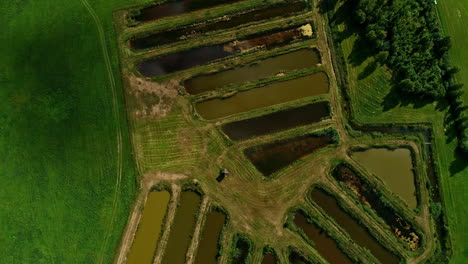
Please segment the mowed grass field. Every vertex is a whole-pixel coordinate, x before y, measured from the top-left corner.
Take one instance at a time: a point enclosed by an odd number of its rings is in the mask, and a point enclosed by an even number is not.
[[[456,79],[459,83],[463,83],[465,89],[464,98],[465,104],[468,104],[468,51],[467,47],[468,41],[468,0],[445,0],[443,1],[438,1],[438,8],[439,14],[445,33],[451,37],[452,43],[452,47],[450,51],[450,58],[453,65],[460,67],[460,72],[456,75]],[[468,209],[464,203],[468,198],[466,190],[466,186],[468,186],[468,172],[466,168],[464,171],[449,178],[450,190],[453,197],[453,203],[455,218],[453,222],[453,236],[455,244],[453,263],[468,263],[468,249],[466,246],[468,243],[468,237],[465,232],[468,228]]]
[[[49,0],[38,1],[22,0],[0,1],[0,22],[2,29],[0,36],[0,234],[0,263],[111,263],[127,218],[129,207],[135,194],[135,179],[120,83],[118,59],[114,38],[112,12],[115,8],[137,3],[137,0],[105,1],[89,0],[89,6],[80,0],[69,1]],[[98,20],[94,20],[91,11],[95,13]],[[106,61],[104,50],[110,57]]]
[[[468,104],[468,51],[467,47],[468,39],[468,0],[445,0],[441,1],[438,1],[437,7],[438,7],[439,14],[445,33],[451,37],[452,45],[450,52],[450,56],[452,63],[456,66],[460,67],[461,71],[456,76],[458,82],[465,84],[465,90],[464,99]]]
[[[367,57],[365,45],[359,42],[355,32],[351,34],[343,23],[339,27],[345,37],[341,44],[345,58],[348,63],[349,79],[349,92],[351,99],[352,110],[357,121],[361,123],[387,123],[392,122],[399,123],[432,122],[434,129],[434,136],[436,144],[436,161],[439,166],[443,187],[444,197],[446,205],[453,245],[453,257],[451,263],[461,264],[468,262],[468,255],[466,230],[468,226],[468,208],[464,205],[468,197],[466,190],[468,182],[468,162],[455,152],[456,144],[456,138],[452,126],[453,122],[448,120],[443,106],[434,103],[416,102],[408,100],[393,90],[390,79],[392,73],[385,67],[369,67],[373,63],[374,57]],[[468,81],[461,80],[468,77],[468,66],[463,58],[468,58],[468,52],[463,49],[463,43],[468,43],[466,39],[468,35],[461,32],[467,29],[459,20],[450,23],[451,29],[446,32],[452,37],[453,45],[451,58],[453,63],[463,69],[459,75],[460,81],[468,85]],[[467,1],[448,0],[444,5],[451,14],[447,13],[447,17],[458,20],[457,10],[463,6],[466,15],[468,5]]]

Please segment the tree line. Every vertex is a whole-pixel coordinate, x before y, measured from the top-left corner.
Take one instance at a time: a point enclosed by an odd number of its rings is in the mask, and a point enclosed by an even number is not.
[[[424,99],[435,100],[446,99],[450,105],[451,113],[453,117],[458,137],[459,149],[463,152],[468,153],[468,119],[467,108],[463,101],[463,85],[455,83],[453,77],[460,70],[450,65],[448,61],[448,52],[451,46],[450,38],[443,35],[437,16],[433,0],[353,0],[352,8],[353,18],[364,29],[362,37],[371,44],[370,47],[375,55],[376,61],[381,64],[385,64],[393,71],[393,80],[399,91],[415,99]]]

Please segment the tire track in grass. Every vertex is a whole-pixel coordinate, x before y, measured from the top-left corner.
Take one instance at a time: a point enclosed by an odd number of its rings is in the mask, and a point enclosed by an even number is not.
[[[115,78],[113,74],[108,50],[106,44],[106,40],[102,23],[94,10],[90,5],[87,0],[80,0],[93,19],[97,29],[99,37],[99,41],[102,51],[106,68],[107,74],[111,88],[112,96],[113,114],[117,125],[116,130],[117,160],[116,158],[117,168],[117,174],[113,199],[111,219],[106,231],[105,238],[101,244],[100,253],[98,256],[98,263],[103,263],[103,258],[106,247],[112,233],[112,228],[115,221],[117,208],[117,201],[122,175],[123,158],[122,147],[122,133],[120,125],[120,121],[118,107]]]

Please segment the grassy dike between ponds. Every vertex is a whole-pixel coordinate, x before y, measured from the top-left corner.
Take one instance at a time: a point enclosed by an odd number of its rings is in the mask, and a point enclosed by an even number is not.
[[[337,235],[336,231],[330,224],[325,222],[323,218],[319,217],[315,214],[311,213],[309,206],[296,205],[288,211],[286,222],[284,226],[288,228],[299,235],[317,251],[321,258],[327,261],[342,261],[339,263],[357,263],[362,260],[363,256],[359,253],[356,253],[356,247],[350,245],[349,240],[345,240],[341,235]],[[308,231],[296,224],[296,217],[299,212],[310,226],[306,227],[308,229],[312,229],[315,231]],[[326,251],[328,247],[332,251]],[[312,235],[316,238],[311,238]]]
[[[375,236],[371,234],[365,224],[360,221],[361,218],[356,218],[347,212],[343,207],[337,197],[325,187],[314,186],[308,194],[307,200],[317,205],[341,227],[348,233],[355,243],[369,250],[375,258],[379,260],[383,264],[396,264],[400,263],[400,257],[396,255],[390,250],[384,247],[376,238],[381,236]]]
[[[274,76],[267,80],[252,82],[244,86],[232,86],[210,93],[193,96],[188,95],[181,86],[182,81],[197,75],[234,67],[279,53],[283,53],[288,49],[317,46],[324,58],[321,69],[330,75],[330,62],[322,32],[318,31],[319,38],[302,42],[295,42],[283,47],[268,51],[262,50],[244,54],[210,64],[154,79],[158,84],[150,83],[148,79],[137,78],[136,84],[146,85],[157,92],[167,88],[178,92],[172,109],[164,116],[157,116],[156,120],[132,120],[137,145],[145,149],[142,156],[137,146],[135,150],[142,173],[149,173],[160,170],[186,174],[192,180],[197,180],[209,197],[227,208],[232,218],[232,225],[229,230],[229,237],[238,232],[246,233],[257,247],[254,253],[253,260],[260,260],[260,249],[266,244],[272,244],[284,261],[284,249],[292,246],[300,249],[305,256],[316,254],[304,240],[288,231],[278,232],[282,229],[284,212],[302,199],[306,187],[317,181],[325,180],[325,174],[320,172],[326,171],[332,157],[346,156],[346,149],[351,144],[341,124],[341,110],[337,104],[334,77],[330,78],[331,88],[329,94],[300,100],[212,121],[201,120],[193,111],[193,103],[211,98],[228,96],[228,92],[245,90],[262,82],[275,82],[284,77],[306,75],[306,71],[296,71],[285,76]],[[274,141],[280,138],[290,138],[294,135],[309,133],[331,127],[337,130],[344,140],[332,148],[325,148],[317,153],[285,168],[274,180],[268,181],[264,179],[255,167],[248,163],[241,153],[245,148]],[[219,131],[219,126],[230,120],[239,120],[296,106],[324,100],[330,100],[332,118],[318,124],[267,135],[242,142],[232,142]],[[123,67],[124,77],[133,74],[132,63],[140,59],[174,52],[191,47],[198,39],[192,39],[179,46],[150,51],[146,54],[129,53],[124,42],[122,52],[127,63]],[[322,217],[320,222],[344,248],[352,251],[354,256],[359,256],[361,261],[371,263],[372,257],[369,253],[354,246],[348,238],[339,234],[337,229]],[[301,25],[305,16],[299,17],[271,21],[247,28],[252,33],[282,27],[290,20]],[[220,43],[227,39],[232,39],[236,31],[226,31],[221,38],[214,38],[211,44]],[[221,168],[227,168],[232,174],[222,182],[215,181]],[[309,19],[315,18],[315,13],[308,13]],[[129,90],[140,87],[131,83]],[[317,212],[316,208],[308,207],[307,210]],[[272,223],[263,219],[274,219]],[[130,114],[136,108],[129,108]]]

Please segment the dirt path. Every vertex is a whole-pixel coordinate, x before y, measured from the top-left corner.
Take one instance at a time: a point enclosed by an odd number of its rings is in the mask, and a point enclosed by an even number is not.
[[[123,172],[123,164],[122,141],[122,135],[119,112],[115,78],[114,76],[106,43],[105,35],[102,23],[96,13],[87,0],[80,0],[81,2],[88,11],[95,23],[99,36],[100,44],[104,59],[106,69],[112,94],[112,104],[113,110],[112,110],[115,121],[117,125],[116,130],[116,140],[117,154],[116,161],[117,171],[114,194],[112,205],[112,212],[110,222],[109,222],[105,237],[101,245],[100,253],[97,260],[98,263],[103,263],[103,258],[110,238],[112,234],[112,230],[114,226],[118,203],[118,197],[120,190],[120,184]]]

